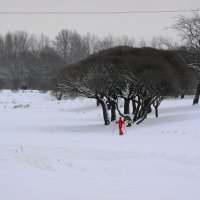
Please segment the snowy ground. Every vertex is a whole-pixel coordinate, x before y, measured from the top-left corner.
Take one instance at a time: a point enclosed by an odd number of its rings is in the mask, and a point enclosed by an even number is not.
[[[1,91],[0,96],[0,112],[1,116],[0,125],[0,200],[134,200],[200,200],[200,124],[200,106],[193,106],[190,98],[183,100],[165,100],[160,107],[160,117],[156,119],[153,114],[141,125],[131,127],[126,129],[126,135],[119,137],[116,128],[113,135],[114,122],[109,126],[103,126],[101,109],[95,107],[95,101],[86,99],[70,101],[56,101],[54,97],[34,91],[29,91],[13,93],[9,91]]]

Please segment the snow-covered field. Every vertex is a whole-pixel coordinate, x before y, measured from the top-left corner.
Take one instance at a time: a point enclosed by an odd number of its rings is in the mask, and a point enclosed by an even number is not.
[[[192,106],[192,98],[171,100],[165,100],[160,107],[159,118],[155,118],[153,113],[140,125],[126,128],[126,135],[118,136],[117,128],[113,131],[115,123],[108,126],[103,125],[101,109],[96,107],[94,100],[82,99],[58,101],[48,93],[44,94],[37,91],[21,91],[14,93],[10,91],[1,91],[0,97],[0,200],[200,200],[200,106]]]

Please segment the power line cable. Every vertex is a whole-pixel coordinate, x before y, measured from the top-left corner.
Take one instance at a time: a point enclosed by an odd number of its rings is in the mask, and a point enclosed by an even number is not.
[[[127,14],[152,14],[171,13],[183,13],[196,12],[200,12],[200,9],[193,9],[189,10],[144,10],[120,11],[95,11],[97,12],[89,11],[0,11],[0,15],[108,15]]]

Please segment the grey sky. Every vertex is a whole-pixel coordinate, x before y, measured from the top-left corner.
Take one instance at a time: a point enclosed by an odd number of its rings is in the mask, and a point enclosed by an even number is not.
[[[89,32],[96,34],[100,36],[111,34],[118,36],[125,34],[134,37],[137,41],[141,38],[148,39],[152,38],[153,36],[162,35],[176,36],[172,30],[164,30],[164,27],[170,26],[173,22],[173,17],[179,14],[173,13],[162,13],[160,14],[141,14],[107,15],[0,15],[0,33],[4,34],[8,31],[25,30],[31,33],[39,34],[43,33],[47,35],[51,38],[54,38],[57,33],[62,29],[69,29],[76,30],[82,34]],[[121,0],[123,1],[117,0],[0,0],[0,12],[15,11],[84,11],[116,11],[139,10],[170,10],[195,9],[200,8],[200,0]]]

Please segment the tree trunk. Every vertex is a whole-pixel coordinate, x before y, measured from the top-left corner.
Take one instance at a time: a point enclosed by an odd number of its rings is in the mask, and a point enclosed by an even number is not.
[[[155,107],[155,116],[158,117],[158,107]]]
[[[61,100],[62,98],[62,92],[58,91],[57,93],[56,91],[56,96],[57,100]]]
[[[140,109],[141,104],[139,103],[138,103],[136,108],[134,116],[133,121],[134,122],[138,120],[138,117]]]
[[[104,122],[105,125],[109,125],[110,123],[110,118],[109,117],[107,105],[105,100],[100,98],[98,98],[100,103],[102,107],[103,114]]]
[[[181,99],[183,99],[185,95],[184,96],[184,92],[181,92]]]
[[[146,98],[143,103],[140,110],[139,114],[139,118],[137,119],[141,119],[135,124],[139,124],[144,121],[145,118],[146,120],[147,116],[147,115],[151,109],[151,98]]]
[[[200,80],[199,83],[198,83],[196,92],[195,96],[193,100],[193,105],[198,104],[199,100],[200,90]]]
[[[147,116],[148,110],[147,108],[144,112],[144,113],[140,120],[136,123],[137,125],[144,121],[145,118],[146,120]]]
[[[133,99],[132,101],[132,107],[133,109],[132,114],[135,114],[136,108],[136,103]]]
[[[150,104],[148,107],[148,114],[152,112],[152,109]]]
[[[111,121],[115,121],[116,119],[116,106],[115,102],[110,102],[111,106]]]
[[[130,103],[130,99],[126,98],[124,98],[124,114],[130,114],[130,110],[129,107]]]
[[[96,99],[96,105],[99,106],[100,104],[100,103],[99,99]]]

